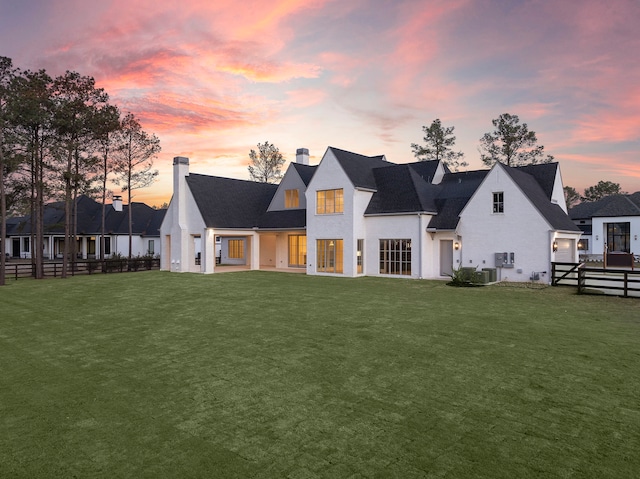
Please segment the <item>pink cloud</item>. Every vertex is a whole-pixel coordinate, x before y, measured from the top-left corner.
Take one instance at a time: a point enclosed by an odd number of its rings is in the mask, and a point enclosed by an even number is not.
[[[308,88],[310,89],[306,89],[292,90],[287,92],[289,101],[288,102],[292,108],[307,108],[318,104],[324,101],[327,97],[327,93],[325,90]]]

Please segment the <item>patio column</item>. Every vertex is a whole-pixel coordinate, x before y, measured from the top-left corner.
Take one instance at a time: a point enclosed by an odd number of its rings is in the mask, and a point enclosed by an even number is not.
[[[250,254],[250,270],[260,270],[260,239],[258,233],[253,233],[248,239],[250,242],[250,248],[249,246]]]
[[[201,248],[202,248],[201,266],[200,267],[202,272],[206,274],[211,274],[215,272],[215,233],[214,229],[205,229],[203,235]]]

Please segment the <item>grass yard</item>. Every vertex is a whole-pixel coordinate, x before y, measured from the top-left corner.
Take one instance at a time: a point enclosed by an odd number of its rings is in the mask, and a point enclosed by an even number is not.
[[[374,278],[347,279],[264,272],[241,272],[208,276],[159,272],[81,276],[63,280],[20,280],[0,289],[0,478],[172,477],[269,478],[478,478],[639,478],[640,465],[640,300],[576,295],[573,288],[530,289],[505,287],[451,288],[440,282]]]

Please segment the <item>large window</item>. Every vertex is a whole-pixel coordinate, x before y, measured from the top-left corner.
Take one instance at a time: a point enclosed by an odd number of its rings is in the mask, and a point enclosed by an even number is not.
[[[331,190],[321,190],[316,192],[316,210],[317,214],[327,214],[342,213],[344,204],[343,201],[343,189],[335,189]]]
[[[493,195],[493,213],[504,213],[504,193],[502,192],[494,192]]]
[[[380,241],[380,274],[411,275],[411,239],[384,239]]]
[[[286,189],[285,192],[285,208],[299,208],[299,193],[298,189]]]
[[[290,267],[302,267],[306,266],[307,248],[307,240],[306,235],[289,235],[288,239],[289,245],[289,258],[288,262]]]
[[[95,258],[96,252],[96,238],[94,237],[90,237],[88,238],[87,239],[87,254],[89,255],[93,255]]]
[[[324,239],[322,240],[317,240],[317,272],[339,273],[343,273],[343,239]]]
[[[104,237],[104,254],[106,255],[110,255],[111,253],[111,237]]]
[[[244,259],[244,241],[245,240],[241,239],[228,240],[229,258],[232,259]]]
[[[357,247],[356,256],[357,254],[356,262],[357,270],[357,274],[361,274],[363,273],[364,251],[364,240],[362,239],[358,239],[357,242]]]
[[[606,223],[607,245],[607,251],[614,252],[623,252],[630,253],[630,222],[626,222],[622,223]]]
[[[148,240],[148,249],[147,253],[150,255],[154,255],[155,253],[155,244],[154,240]]]

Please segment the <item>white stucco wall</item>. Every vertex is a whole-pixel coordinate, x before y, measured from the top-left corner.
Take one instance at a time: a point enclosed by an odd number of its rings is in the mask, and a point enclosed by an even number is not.
[[[331,151],[327,150],[316,171],[308,187],[306,195],[307,211],[307,274],[331,274],[329,273],[317,273],[317,262],[316,239],[342,239],[344,244],[343,255],[343,267],[344,273],[339,276],[355,276],[355,245],[353,225],[353,215],[355,199],[355,189],[344,171]],[[316,192],[320,190],[338,189],[343,188],[344,200],[343,213],[316,215]]]
[[[418,215],[395,215],[393,216],[370,216],[366,218],[367,226],[367,232],[365,243],[364,273],[368,275],[417,278],[424,277],[421,273],[425,263],[421,259],[420,245],[425,238],[426,234],[421,228],[421,223]],[[380,239],[411,239],[411,275],[380,275],[380,243]]]
[[[161,269],[179,272],[200,272],[203,268],[195,264],[196,247],[194,238],[199,235],[203,240],[206,235],[206,227],[195,201],[188,187],[185,179],[189,172],[189,164],[174,164],[174,178],[173,185],[174,189],[172,198],[160,229],[160,242],[164,251],[161,257]],[[166,237],[170,236],[170,240]]]
[[[566,214],[568,210],[565,199],[563,181],[559,165],[556,170],[556,175],[552,194],[551,201],[559,205]]]
[[[592,220],[592,235],[590,247],[591,249],[591,254],[602,255],[604,250],[607,239],[606,232],[606,223],[619,223],[630,222],[630,252],[637,255],[640,254],[640,216],[619,216],[617,217],[594,217]]]
[[[274,196],[272,199],[267,211],[278,211],[288,209],[302,209],[306,208],[306,201],[305,194],[306,186],[299,175],[293,164],[290,164],[282,179]],[[285,208],[285,191],[291,189],[298,189],[299,205],[297,208]]]
[[[515,253],[514,268],[499,268],[498,280],[517,281],[528,281],[533,272],[544,273],[539,280],[549,282],[551,262],[553,258],[552,244],[555,238],[567,238],[576,240],[576,248],[579,234],[563,234],[551,232],[551,227],[500,165],[496,165],[487,176],[461,213],[461,218],[458,227],[458,233],[461,237],[461,265],[481,268],[495,266],[495,253],[502,252]],[[493,192],[504,192],[504,213],[493,213]]]

